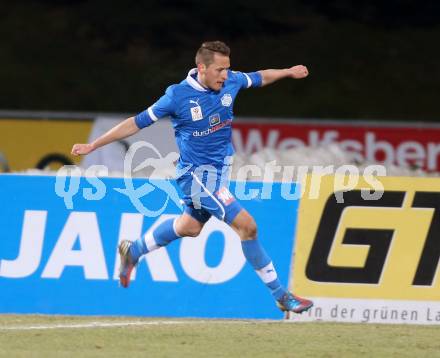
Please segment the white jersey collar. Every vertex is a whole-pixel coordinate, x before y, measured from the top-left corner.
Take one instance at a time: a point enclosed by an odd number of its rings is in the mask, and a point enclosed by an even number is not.
[[[207,92],[206,91],[208,90],[200,84],[193,76],[195,74],[197,74],[197,68],[194,68],[189,71],[186,79],[189,85],[195,89],[199,91]]]

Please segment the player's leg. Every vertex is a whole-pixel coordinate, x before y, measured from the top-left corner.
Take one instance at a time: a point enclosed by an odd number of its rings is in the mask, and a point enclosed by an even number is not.
[[[179,217],[166,220],[157,227],[156,229],[133,242],[128,240],[123,240],[119,246],[120,262],[121,260],[119,274],[120,282],[123,287],[128,287],[130,280],[130,276],[133,269],[137,264],[141,256],[145,255],[178,239],[187,236],[194,237],[198,235],[207,219],[203,217],[198,220],[196,215],[193,214],[191,209],[187,207],[187,210]]]
[[[185,236],[189,236],[193,237],[198,235],[206,222],[211,215],[202,209],[204,208],[195,209],[192,198],[193,194],[191,190],[193,179],[192,174],[189,172],[177,178],[177,183],[182,191],[183,195],[182,201],[185,205],[185,212],[179,217],[166,220],[163,222],[153,231],[133,242],[126,240],[122,241],[119,247],[120,255],[128,260],[132,266],[136,264],[141,256],[146,254],[159,248],[167,245],[173,241]]]
[[[270,290],[278,306],[281,310],[299,313],[306,311],[314,304],[311,301],[295,296],[290,293],[281,285],[272,261],[263,248],[257,238],[257,227],[254,219],[247,211],[242,208],[240,204],[229,191],[226,186],[221,186],[217,191],[210,191],[206,186],[202,186],[203,194],[198,199],[205,211],[230,225],[238,234],[241,240],[243,253],[247,260],[256,271],[258,275]]]
[[[180,216],[176,218],[165,220],[153,231],[133,242],[126,240],[122,241],[119,246],[119,252],[121,260],[120,273],[120,282],[123,287],[129,286],[131,272],[138,262],[140,257],[147,254],[152,251],[165,246],[182,237],[189,236],[193,237],[198,235],[203,227],[204,223],[209,219],[210,214],[202,210],[196,210],[192,204],[191,192],[192,180],[192,175],[188,173],[177,178],[177,183],[184,194],[182,199],[185,204],[185,212]]]
[[[173,241],[186,236],[194,237],[199,234],[204,224],[201,222],[193,218],[189,213],[185,212],[179,217],[166,220],[159,225],[154,231],[140,238],[134,242],[130,249],[130,253],[133,259],[137,260],[142,256],[161,247],[166,246]]]
[[[242,246],[243,253],[247,260],[270,291],[280,309],[284,311],[292,311],[296,313],[300,313],[308,310],[313,306],[313,302],[293,295],[284,288],[278,278],[277,273],[271,259],[267,254],[257,238],[257,227],[254,219],[246,210],[242,209],[233,219],[230,225],[236,231],[240,237]]]

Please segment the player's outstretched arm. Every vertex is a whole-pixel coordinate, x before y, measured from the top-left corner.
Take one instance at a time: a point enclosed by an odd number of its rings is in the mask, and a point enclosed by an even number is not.
[[[265,86],[275,82],[281,79],[286,78],[301,79],[307,77],[309,73],[307,67],[302,65],[298,65],[285,69],[271,69],[263,70],[259,71],[262,76],[262,86]]]
[[[135,122],[134,117],[130,117],[115,126],[98,138],[91,143],[83,144],[74,144],[72,149],[71,154],[76,156],[81,155],[86,155],[98,148],[110,143],[130,136],[136,133],[140,130]]]

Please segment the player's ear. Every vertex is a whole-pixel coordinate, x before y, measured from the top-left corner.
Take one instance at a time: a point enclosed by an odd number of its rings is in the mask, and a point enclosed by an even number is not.
[[[198,72],[203,73],[206,71],[207,66],[203,63],[199,63],[198,62],[197,67]]]

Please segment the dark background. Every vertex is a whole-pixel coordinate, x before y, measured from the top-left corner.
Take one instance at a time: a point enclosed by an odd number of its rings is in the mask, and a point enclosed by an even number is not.
[[[440,1],[321,0],[267,1],[131,1],[2,1],[0,8],[0,109],[137,112],[147,107],[160,96],[169,84],[181,81],[194,63],[195,52],[202,41],[219,39],[228,43],[232,50],[231,59],[233,69],[247,71],[269,68],[280,68],[298,64],[308,65],[311,74],[308,79],[300,81],[286,80],[269,87],[242,92],[235,106],[236,115],[248,116],[366,119],[388,119],[426,121],[440,121],[439,91],[440,87]]]

